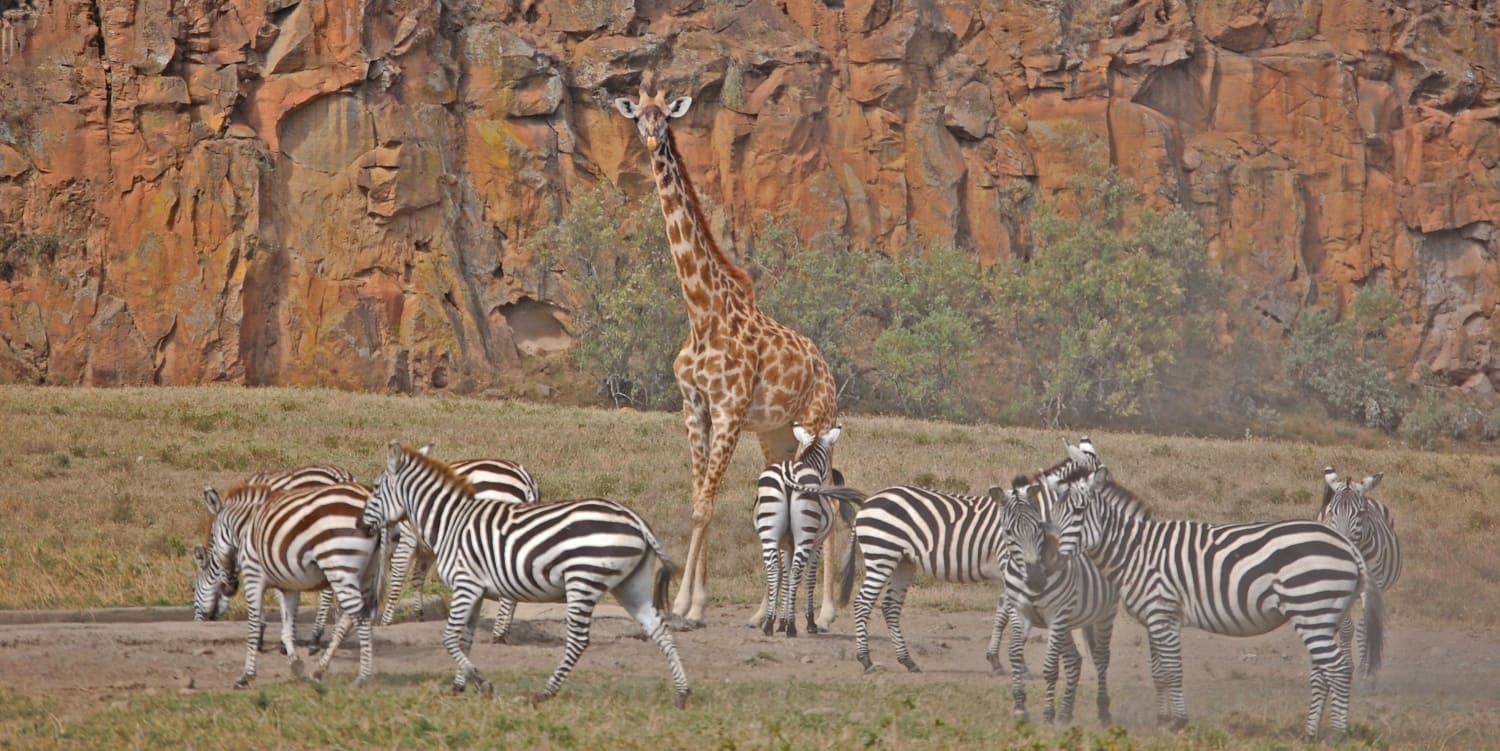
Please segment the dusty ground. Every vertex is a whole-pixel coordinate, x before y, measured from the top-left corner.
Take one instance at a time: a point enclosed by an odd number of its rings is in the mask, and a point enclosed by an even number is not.
[[[143,693],[227,690],[239,673],[244,654],[245,622],[193,623],[182,608],[42,614],[0,611],[0,682],[13,691],[47,697],[63,716],[81,716]],[[713,683],[741,680],[870,680],[917,686],[934,682],[973,682],[996,686],[996,710],[1009,708],[1009,678],[992,677],[983,658],[990,623],[988,612],[908,612],[903,622],[922,674],[909,674],[896,663],[883,625],[872,625],[872,653],[884,670],[866,677],[854,661],[851,619],[844,612],[830,635],[768,638],[742,624],[749,611],[720,609],[705,628],[678,634],[678,643],[698,701],[711,700]],[[1404,712],[1452,712],[1463,740],[1456,747],[1473,748],[1475,739],[1495,739],[1500,685],[1500,643],[1494,635],[1414,628],[1395,623],[1389,634],[1386,665],[1378,685],[1357,684],[1353,720],[1378,729]],[[1188,707],[1194,719],[1235,728],[1245,710],[1289,727],[1301,722],[1306,700],[1307,656],[1291,630],[1284,628],[1260,638],[1232,639],[1189,631],[1184,634]],[[436,692],[444,687],[453,665],[441,646],[441,622],[404,622],[376,630],[376,667],[380,682],[427,681]],[[560,658],[563,629],[560,606],[522,606],[517,628],[520,644],[489,644],[486,621],[473,654],[480,667],[535,670],[538,685]],[[1149,727],[1154,710],[1144,629],[1122,614],[1116,624],[1111,682],[1116,719],[1128,727]],[[623,671],[668,677],[663,659],[616,606],[601,606],[592,643],[578,671]],[[289,680],[290,674],[282,655],[263,653],[257,683]],[[329,681],[348,682],[357,666],[352,636],[334,661]],[[1078,719],[1093,723],[1092,666],[1085,663]],[[1041,648],[1034,635],[1027,654],[1033,672],[1040,670]],[[536,686],[500,686],[496,693],[519,695]],[[120,618],[127,622],[56,622],[89,618]],[[15,621],[40,617],[56,620],[22,625]]]

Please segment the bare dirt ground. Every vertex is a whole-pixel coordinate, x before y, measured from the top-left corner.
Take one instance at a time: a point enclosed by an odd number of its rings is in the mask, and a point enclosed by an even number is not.
[[[63,717],[79,717],[144,693],[226,691],[241,671],[247,625],[242,621],[199,623],[184,620],[185,608],[44,613],[0,612],[0,684],[13,691],[48,698]],[[750,610],[718,608],[705,628],[678,633],[677,640],[698,701],[710,698],[714,683],[736,681],[881,681],[917,687],[936,682],[993,684],[997,711],[1008,711],[1010,677],[993,677],[984,658],[991,614],[980,612],[941,613],[908,608],[903,625],[922,673],[909,674],[896,663],[883,624],[872,624],[872,654],[882,670],[865,676],[854,659],[851,617],[842,611],[831,635],[767,637],[743,624]],[[1378,685],[1356,682],[1352,719],[1378,729],[1403,712],[1452,711],[1463,739],[1455,746],[1435,738],[1433,746],[1473,748],[1476,738],[1492,744],[1500,727],[1500,644],[1495,635],[1394,625],[1388,630],[1387,657]],[[1235,727],[1245,709],[1291,728],[1299,723],[1306,707],[1308,656],[1290,627],[1261,637],[1236,639],[1188,631],[1183,635],[1187,693],[1192,719]],[[441,646],[442,624],[430,607],[427,620],[376,628],[376,684],[428,681],[436,692],[444,689],[453,664]],[[562,606],[520,606],[514,644],[490,644],[486,620],[472,654],[480,668],[535,670],[537,686],[562,656]],[[1116,720],[1128,727],[1151,727],[1154,707],[1144,629],[1123,613],[1116,622],[1111,680]],[[601,605],[591,644],[577,670],[668,676],[663,658],[618,607]],[[258,685],[292,679],[285,658],[273,651],[261,654]],[[347,683],[355,672],[357,651],[351,635],[333,663],[328,680]],[[1078,720],[1093,723],[1093,667],[1085,662]],[[1040,671],[1042,647],[1035,632],[1026,654],[1033,674]],[[536,686],[499,686],[496,695],[525,693]],[[51,617],[55,621],[23,624],[16,621]],[[303,624],[310,622],[310,608],[303,607]]]

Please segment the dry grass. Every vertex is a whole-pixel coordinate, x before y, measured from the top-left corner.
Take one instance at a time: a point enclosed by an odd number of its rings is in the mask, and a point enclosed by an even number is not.
[[[182,388],[98,390],[0,387],[0,468],[7,478],[0,495],[7,531],[0,538],[0,609],[182,604],[190,602],[191,549],[207,531],[208,516],[200,501],[204,485],[225,486],[256,470],[331,461],[372,480],[388,440],[435,443],[441,457],[495,456],[516,459],[532,469],[548,498],[599,494],[623,500],[641,510],[680,559],[689,533],[689,470],[682,428],[676,414],[551,407],[517,402],[383,396],[308,389]],[[1473,596],[1500,583],[1500,561],[1492,542],[1500,517],[1483,490],[1500,478],[1500,458],[1428,453],[1398,448],[1360,448],[1093,432],[1092,436],[1119,480],[1144,496],[1164,515],[1223,520],[1310,517],[1319,502],[1325,463],[1350,474],[1387,473],[1378,495],[1394,508],[1407,557],[1406,573],[1387,599],[1390,618],[1405,623],[1434,623],[1489,630],[1500,612],[1500,598]],[[1057,460],[1064,440],[1078,437],[1060,432],[850,416],[835,459],[852,483],[869,492],[890,484],[919,482],[975,492]],[[761,465],[754,440],[745,441],[735,458],[712,530],[713,595],[718,603],[746,604],[758,600],[760,561],[749,518],[754,479]],[[993,607],[994,588],[922,584],[912,594],[916,607],[983,610]]]

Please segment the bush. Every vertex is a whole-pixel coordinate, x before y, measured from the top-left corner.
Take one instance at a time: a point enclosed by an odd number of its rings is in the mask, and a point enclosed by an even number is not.
[[[1383,430],[1395,429],[1407,409],[1406,399],[1392,382],[1389,361],[1394,344],[1388,334],[1400,319],[1400,302],[1392,292],[1372,286],[1357,293],[1346,320],[1337,322],[1329,311],[1309,310],[1299,315],[1283,361],[1285,372],[1290,379],[1313,394],[1337,413],[1363,422],[1366,426]]]
[[[1437,449],[1445,440],[1492,441],[1500,437],[1500,413],[1490,404],[1478,397],[1452,389],[1427,372],[1419,391],[1419,396],[1401,421],[1398,433],[1408,444],[1425,449]]]
[[[1193,219],[1178,211],[1164,216],[1143,208],[1141,197],[1112,167],[1095,167],[1072,181],[1079,218],[1064,218],[1053,203],[1043,202],[1032,224],[1036,248],[1029,261],[1013,261],[1000,276],[992,316],[1007,355],[1001,359],[1012,380],[1021,385],[1018,397],[1047,423],[1056,425],[1066,420],[1116,420],[1138,415],[1156,404],[1170,384],[1172,367],[1191,350],[1209,350],[1213,344],[1210,334],[1225,283],[1208,265],[1201,232]]]
[[[674,408],[680,404],[680,395],[671,366],[687,334],[687,323],[676,273],[655,196],[629,203],[617,190],[595,190],[576,195],[559,222],[536,234],[528,243],[548,267],[554,259],[570,287],[565,296],[574,301],[573,308],[579,345],[574,353],[576,365],[599,379],[600,393],[618,405],[628,404],[648,408]]]

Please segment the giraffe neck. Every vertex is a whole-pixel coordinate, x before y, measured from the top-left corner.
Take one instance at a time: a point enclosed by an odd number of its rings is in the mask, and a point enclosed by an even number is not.
[[[749,276],[716,246],[708,232],[695,194],[682,173],[670,135],[652,156],[653,167],[671,251],[687,307],[693,336],[699,337],[706,333],[714,318],[747,315],[753,307],[753,289]]]

